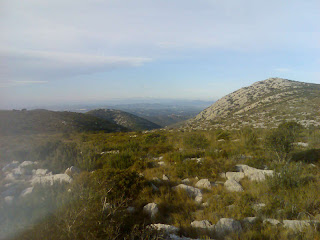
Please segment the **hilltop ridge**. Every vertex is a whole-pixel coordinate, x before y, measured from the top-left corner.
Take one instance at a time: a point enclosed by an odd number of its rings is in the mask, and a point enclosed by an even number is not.
[[[213,126],[218,127],[235,128],[246,125],[251,125],[256,128],[260,127],[265,128],[268,126],[279,124],[282,120],[292,120],[300,122],[303,126],[308,126],[312,125],[316,126],[320,125],[319,109],[320,97],[320,84],[307,83],[279,78],[270,78],[265,80],[256,82],[249,86],[242,88],[223,97],[209,107],[204,110],[188,122],[188,127],[205,128]]]
[[[101,118],[107,120],[111,122],[119,125],[133,131],[148,130],[157,129],[162,127],[159,125],[143,118],[137,116],[124,111],[112,109],[96,109],[86,113],[86,114]]]

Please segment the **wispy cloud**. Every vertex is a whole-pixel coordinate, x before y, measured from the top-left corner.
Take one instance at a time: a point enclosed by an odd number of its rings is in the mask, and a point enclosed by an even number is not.
[[[18,86],[30,85],[37,84],[44,84],[49,82],[47,81],[40,81],[28,80],[25,80],[21,81],[0,81],[0,88],[2,88]]]
[[[119,68],[138,67],[151,60],[150,58],[138,57],[106,56],[92,55],[88,54],[59,52],[39,51],[0,50],[0,57],[2,60],[0,67],[0,82],[3,85],[7,85],[8,81],[5,79],[13,79],[9,85],[15,85],[41,83],[57,78],[62,78],[107,71]]]

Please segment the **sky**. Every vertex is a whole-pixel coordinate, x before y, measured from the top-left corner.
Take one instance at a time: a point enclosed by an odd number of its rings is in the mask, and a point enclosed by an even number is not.
[[[225,95],[240,88],[271,77],[278,77],[305,82],[320,83],[320,0],[267,0],[105,0],[0,0],[0,109],[35,105],[101,101],[110,99],[155,98],[216,100]]]

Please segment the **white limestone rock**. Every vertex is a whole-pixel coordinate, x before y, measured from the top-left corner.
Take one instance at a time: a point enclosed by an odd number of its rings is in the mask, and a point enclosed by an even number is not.
[[[158,223],[159,224],[151,224],[150,227],[158,231],[161,231],[167,234],[177,234],[179,230],[179,228],[171,225]]]
[[[262,210],[266,207],[266,204],[262,203],[257,203],[259,204],[253,204],[253,205],[252,207],[254,211],[258,212]]]
[[[202,191],[198,188],[197,188],[183,184],[180,184],[176,186],[171,189],[176,190],[181,189],[185,191],[187,192],[185,193],[187,193],[189,197],[195,198],[195,201],[199,203],[203,202],[202,201]]]
[[[72,166],[70,167],[65,170],[65,174],[69,175],[70,176],[76,175],[80,173],[82,171],[76,167]]]
[[[69,175],[65,174],[55,174],[55,175],[37,176],[33,176],[33,177],[30,182],[32,186],[36,185],[37,184],[43,184],[43,185],[47,184],[54,185],[52,184],[56,182],[61,183],[69,183],[73,180],[72,179]]]
[[[246,177],[248,177],[249,180],[254,181],[264,181],[266,178],[266,176],[273,176],[274,172],[273,170],[263,170],[254,168],[247,165],[241,164],[239,164],[235,167],[239,170],[237,171],[243,172]]]
[[[29,187],[25,189],[21,192],[20,197],[24,197],[32,193],[34,187]]]
[[[169,177],[166,175],[164,173],[162,177],[163,181],[169,181]]]
[[[202,188],[210,190],[211,188],[211,184],[209,180],[207,179],[202,179],[200,180],[194,185],[198,188]]]
[[[206,229],[210,229],[213,230],[215,226],[212,224],[207,220],[202,220],[200,221],[195,221],[191,222],[191,227],[196,228]]]
[[[190,184],[190,182],[189,178],[185,178],[187,179],[183,179],[181,182],[184,184]]]
[[[19,166],[20,168],[31,167],[35,165],[36,165],[36,163],[31,161],[26,161],[22,162]]]
[[[282,223],[278,220],[276,219],[266,218],[268,219],[264,219],[263,222],[264,226],[266,224],[270,224],[274,226],[280,225]]]
[[[2,168],[2,171],[5,172],[9,171],[19,166],[19,162],[18,161],[14,161],[6,165]]]
[[[216,233],[221,236],[232,232],[238,233],[242,231],[241,223],[238,221],[231,218],[221,218],[217,223],[215,226]]]
[[[238,182],[245,177],[245,174],[242,172],[227,172],[226,174],[226,178],[230,180],[234,180]]]
[[[305,228],[310,227],[315,228],[319,227],[320,223],[319,221],[313,220],[283,220],[283,227],[289,229],[293,230],[295,232],[302,232]]]
[[[47,175],[51,175],[53,174],[49,173],[48,169],[36,169],[32,170],[32,172],[33,175],[43,176]]]
[[[224,184],[225,188],[229,191],[232,192],[240,192],[244,191],[242,186],[236,181],[232,179],[228,179]]]
[[[150,216],[151,218],[155,218],[159,211],[158,206],[156,203],[149,203],[143,207],[143,212],[144,212]]]

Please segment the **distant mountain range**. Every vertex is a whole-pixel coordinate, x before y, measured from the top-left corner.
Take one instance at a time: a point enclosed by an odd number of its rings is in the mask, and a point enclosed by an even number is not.
[[[273,127],[284,121],[294,120],[305,126],[320,126],[320,84],[315,84],[295,81],[279,78],[271,78],[257,82],[248,87],[242,88],[220,99],[209,107],[204,110],[194,118],[188,121],[186,126],[196,129],[206,129],[214,127],[231,128],[237,128],[245,126],[252,126],[256,128],[262,128]]]
[[[126,128],[132,131],[149,130],[160,128],[162,127],[152,122],[145,119],[129,113],[123,111],[111,109],[98,109],[87,112],[86,114],[90,115],[107,120],[114,123]]]
[[[78,131],[76,132],[89,131],[103,131],[107,132],[126,131],[128,129],[104,119],[99,118],[88,114],[77,113],[73,112],[59,112],[44,110],[14,110],[10,111],[6,110],[2,110],[0,113],[0,135],[26,134],[37,133],[46,133],[67,132]]]

